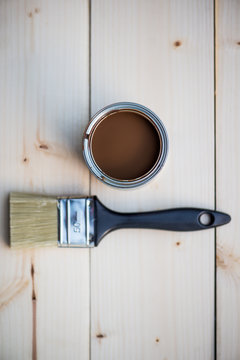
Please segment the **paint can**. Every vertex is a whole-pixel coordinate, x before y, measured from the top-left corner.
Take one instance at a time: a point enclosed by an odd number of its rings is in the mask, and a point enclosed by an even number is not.
[[[104,183],[119,188],[127,189],[136,187],[145,184],[157,175],[165,163],[168,151],[168,138],[166,130],[162,122],[156,114],[146,107],[139,104],[128,102],[120,102],[106,106],[95,114],[92,118],[84,133],[83,140],[83,154],[86,164],[94,175]]]

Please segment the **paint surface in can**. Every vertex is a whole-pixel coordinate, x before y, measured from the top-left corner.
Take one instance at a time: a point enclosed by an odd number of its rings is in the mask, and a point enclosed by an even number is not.
[[[91,147],[94,160],[100,169],[109,177],[121,180],[130,180],[142,177],[152,169],[161,155],[161,142],[159,134],[153,123],[139,112],[122,110],[111,113],[100,121],[94,130],[91,140]]]

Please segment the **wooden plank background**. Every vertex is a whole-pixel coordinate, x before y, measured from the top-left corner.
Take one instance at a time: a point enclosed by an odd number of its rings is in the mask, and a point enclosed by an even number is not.
[[[239,25],[240,7],[238,1],[156,0],[58,0],[1,0],[0,5],[0,202],[0,359],[48,360],[69,359],[143,360],[147,359],[176,360],[208,359],[233,360],[240,358],[239,335],[240,328],[239,301],[239,258],[237,205],[239,201],[238,176],[239,171],[238,116],[240,29]],[[218,230],[185,234],[145,230],[123,230],[108,235],[96,249],[47,249],[15,251],[8,248],[8,195],[11,190],[38,192],[48,194],[95,194],[110,208],[121,211],[144,211],[180,206],[217,207],[233,215],[232,223]],[[165,167],[156,179],[140,189],[127,191],[113,189],[100,183],[88,172],[81,155],[81,136],[90,116],[102,107],[116,101],[132,101],[141,103],[156,112],[165,124],[169,135],[170,149]],[[217,285],[215,281],[215,240],[217,240]]]
[[[4,360],[29,359],[76,359],[80,357],[88,359],[89,347],[89,251],[79,251],[56,249],[44,249],[31,251],[13,251],[6,246],[7,208],[7,194],[12,190],[57,194],[89,194],[89,175],[81,157],[81,136],[89,117],[89,84],[88,80],[89,66],[89,31],[88,2],[75,0],[69,1],[15,1],[0,1],[1,53],[0,111],[1,115],[1,222],[1,269],[0,276],[1,288],[0,297],[2,306],[1,315],[0,358]]]
[[[231,360],[240,359],[240,245],[240,237],[239,214],[238,208],[240,201],[240,147],[238,137],[240,133],[240,104],[239,100],[240,90],[240,1],[227,1],[220,0],[217,5],[216,10],[216,41],[217,45],[216,62],[216,95],[217,155],[217,170],[216,172],[217,206],[229,212],[232,216],[231,225],[217,229],[217,327],[217,354],[219,360],[223,360],[227,359]]]
[[[92,114],[105,105],[117,101],[125,100],[138,102],[149,107],[158,114],[166,126],[170,141],[170,152],[164,170],[153,183],[133,191],[118,191],[102,184],[92,176],[91,192],[98,195],[102,202],[111,208],[123,211],[137,211],[180,206],[214,206],[214,123],[213,94],[214,90],[213,57],[213,5],[207,1],[157,1],[99,0],[92,2],[91,85]],[[91,254],[91,289],[92,359],[211,359],[213,355],[214,333],[214,231],[184,234],[156,231],[125,230],[110,234]],[[105,337],[98,338],[99,333]]]

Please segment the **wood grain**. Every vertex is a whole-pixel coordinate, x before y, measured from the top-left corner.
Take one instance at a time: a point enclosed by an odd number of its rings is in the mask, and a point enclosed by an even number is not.
[[[90,254],[85,250],[44,249],[32,251],[13,251],[8,248],[8,193],[13,190],[54,194],[89,194],[89,175],[81,156],[81,136],[89,118],[89,86],[91,86],[91,113],[110,103],[117,101],[135,101],[147,106],[158,114],[166,126],[170,140],[170,151],[165,167],[154,181],[139,189],[125,192],[110,188],[91,178],[91,192],[112,209],[123,211],[144,211],[179,206],[193,206],[214,207],[214,109],[213,2],[207,0],[199,1],[91,0],[50,1],[42,0],[0,1],[0,190],[0,359],[117,359],[184,359],[214,359],[214,231],[184,234],[145,230],[123,230],[111,234]],[[239,1],[215,1],[216,12],[216,196],[218,209],[232,214],[232,223],[217,230],[217,356],[219,360],[234,360],[240,358],[239,331],[239,266],[240,250],[238,240],[239,167],[238,120],[240,112],[238,97],[240,83],[239,60],[240,48]],[[91,64],[89,64],[89,6],[91,2]],[[89,85],[89,66],[91,66],[91,82]],[[91,332],[91,345],[89,341],[89,328]],[[88,272],[91,264],[91,280]],[[91,304],[91,325],[89,322]]]
[[[217,156],[217,205],[219,209],[223,209],[231,214],[232,220],[229,225],[218,229],[217,234],[217,354],[219,360],[234,360],[240,358],[240,312],[239,308],[240,298],[240,244],[239,239],[240,235],[239,218],[240,188],[239,184],[240,164],[240,148],[239,141],[240,127],[239,123],[240,111],[239,95],[240,91],[240,24],[239,20],[240,16],[240,2],[232,0],[226,2],[221,0],[217,2],[216,15],[217,54],[216,73],[216,94]]]
[[[88,33],[89,29],[87,0],[79,1],[75,0],[65,1],[29,0],[25,1],[1,1],[0,37],[0,76],[1,150],[0,154],[1,178],[1,247],[0,295],[2,304],[1,317],[0,359],[80,359],[89,359],[89,252],[82,250],[71,251],[58,249],[17,252],[10,250],[4,242],[8,238],[5,230],[7,226],[7,194],[12,190],[56,194],[89,194],[89,175],[81,156],[81,135],[89,119],[88,106],[88,76],[89,62]]]
[[[135,101],[147,106],[158,114],[166,126],[170,140],[170,152],[165,167],[155,181],[137,190],[124,192],[105,186],[92,177],[91,192],[99,196],[100,200],[112,209],[123,211],[142,211],[181,206],[195,206],[214,207],[214,109],[213,32],[213,3],[208,1],[128,1],[92,0],[91,90],[92,114],[105,105],[118,101]],[[107,236],[98,247],[92,251],[91,264],[91,307],[92,359],[213,359],[214,341],[214,231],[184,234],[175,234],[158,231],[121,230]]]

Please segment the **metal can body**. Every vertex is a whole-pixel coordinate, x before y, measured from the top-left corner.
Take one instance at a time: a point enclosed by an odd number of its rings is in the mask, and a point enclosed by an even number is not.
[[[168,138],[166,130],[162,122],[156,114],[146,107],[136,103],[126,102],[119,102],[106,106],[95,114],[92,118],[83,136],[83,155],[86,163],[92,173],[101,181],[106,184],[119,188],[125,189],[137,187],[146,183],[154,177],[155,177],[165,163],[168,151]],[[161,150],[158,159],[152,168],[145,174],[141,177],[129,180],[121,180],[113,178],[104,173],[94,160],[91,145],[92,137],[95,129],[103,119],[118,111],[134,112],[144,117],[152,123],[158,133],[161,145]]]

